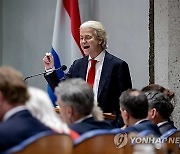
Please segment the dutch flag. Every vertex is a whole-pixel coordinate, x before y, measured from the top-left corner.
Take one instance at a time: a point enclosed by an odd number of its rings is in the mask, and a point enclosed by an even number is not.
[[[81,25],[80,18],[78,0],[57,0],[56,12],[55,17],[54,27],[52,43],[52,48],[51,52],[54,58],[54,60],[55,68],[59,68],[63,63],[69,67],[75,59],[82,57],[83,53],[80,48],[80,46],[79,41],[80,43],[79,31],[80,23]],[[56,106],[56,98],[54,94],[49,85],[48,86],[48,93],[51,99],[54,106]],[[65,74],[60,70],[56,72],[60,79]]]

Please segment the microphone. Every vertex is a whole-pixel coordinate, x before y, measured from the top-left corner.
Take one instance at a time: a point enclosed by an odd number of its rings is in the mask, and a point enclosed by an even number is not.
[[[67,67],[66,65],[62,65],[62,66],[56,69],[49,71],[48,70],[44,72],[32,75],[28,76],[25,78],[24,77],[24,81],[25,81],[30,78],[42,75],[45,75],[47,73],[52,73],[54,71],[60,70],[64,71],[68,68]]]

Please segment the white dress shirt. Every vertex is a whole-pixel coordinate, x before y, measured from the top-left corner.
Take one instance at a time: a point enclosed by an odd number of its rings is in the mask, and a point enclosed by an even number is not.
[[[105,51],[103,51],[95,58],[94,59],[94,60],[98,60],[97,61],[95,69],[95,76],[93,88],[94,96],[95,101],[97,101],[97,98],[99,83],[101,75],[102,69],[103,64],[105,55]],[[88,66],[86,76],[86,80],[87,82],[87,78],[89,70],[91,66],[91,62],[89,61],[92,59],[89,55]]]
[[[93,117],[92,114],[90,114],[74,122],[75,124],[78,123],[82,122],[82,121],[91,117]]]

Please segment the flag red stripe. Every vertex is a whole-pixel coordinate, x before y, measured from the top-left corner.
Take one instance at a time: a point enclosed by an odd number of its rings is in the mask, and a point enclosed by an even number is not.
[[[72,35],[74,38],[76,42],[79,47],[82,54],[84,57],[84,54],[82,50],[81,51],[80,43],[79,28],[81,23],[80,19],[80,15],[79,10],[78,0],[63,0],[63,4],[65,8],[71,19],[71,29]]]

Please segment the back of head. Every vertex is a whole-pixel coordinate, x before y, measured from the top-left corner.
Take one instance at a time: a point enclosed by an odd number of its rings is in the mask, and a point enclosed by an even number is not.
[[[60,100],[65,104],[69,106],[72,106],[79,115],[83,115],[84,116],[89,115],[92,111],[94,104],[94,98],[93,89],[82,79],[78,78],[74,78],[72,79],[68,79],[60,83],[59,83],[58,87],[55,88],[55,92],[58,100]]]
[[[59,132],[69,132],[69,129],[68,129],[66,124],[61,121],[59,116],[56,113],[49,97],[47,93],[41,89],[33,87],[29,87],[28,89],[29,95],[30,93],[30,98],[28,102],[26,102],[26,105],[28,109],[32,114],[35,117],[47,126],[48,126],[53,129],[54,129]]]
[[[121,94],[120,99],[120,106],[122,110],[126,110],[134,119],[143,119],[147,117],[148,111],[148,103],[146,95],[145,96],[144,92],[134,89],[130,89],[125,91]]]
[[[88,21],[84,22],[82,25],[81,23],[80,29],[85,28],[93,28],[95,31],[97,36],[101,39],[102,39],[102,44],[101,44],[102,46],[103,51],[105,49],[107,49],[107,34],[105,28],[102,24],[101,22],[97,21]]]
[[[151,91],[158,91],[164,93],[168,98],[169,96],[170,101],[173,97],[174,98],[175,95],[174,92],[173,92],[170,90],[160,85],[156,84],[151,84],[149,85],[148,85],[142,88],[142,91],[146,92]]]
[[[3,96],[11,106],[13,106],[25,104],[25,102],[29,99],[29,95],[27,90],[27,86],[23,79],[23,78],[22,74],[18,71],[11,67],[5,66],[1,67],[0,68],[0,91],[3,95]]]
[[[148,91],[150,92],[146,92],[147,97],[149,105],[149,109],[151,109],[155,108],[158,113],[159,113],[162,118],[168,120],[174,108],[171,102],[170,103],[170,99],[162,93],[158,91]]]

